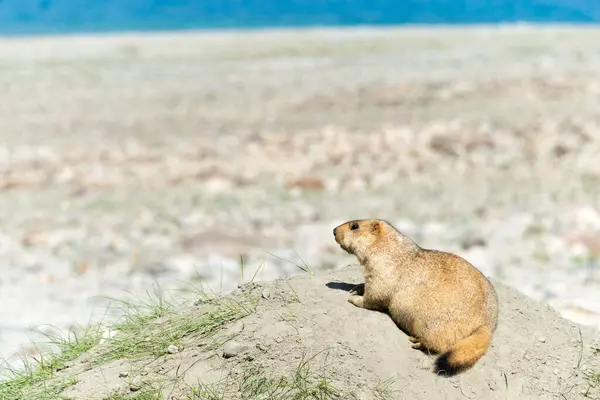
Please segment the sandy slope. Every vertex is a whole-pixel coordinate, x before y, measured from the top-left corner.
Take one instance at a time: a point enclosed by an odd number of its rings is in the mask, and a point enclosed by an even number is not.
[[[260,299],[256,312],[230,325],[219,335],[228,339],[225,344],[209,348],[204,341],[187,338],[181,352],[154,359],[150,358],[136,361],[119,360],[90,369],[76,376],[80,381],[63,393],[76,399],[89,400],[106,396],[120,390],[127,394],[135,381],[138,391],[147,382],[155,382],[166,377],[178,377],[178,383],[168,383],[162,388],[165,398],[183,399],[202,383],[213,389],[217,399],[238,399],[243,381],[258,376],[293,376],[300,363],[307,361],[317,382],[326,380],[340,397],[324,398],[363,399],[546,399],[552,398],[575,399],[600,395],[599,388],[592,388],[586,376],[600,369],[599,332],[578,326],[562,318],[553,310],[501,284],[495,283],[501,305],[499,326],[490,350],[474,368],[461,375],[450,378],[439,377],[432,372],[433,358],[411,348],[406,336],[400,332],[386,315],[355,308],[346,301],[348,287],[362,281],[362,270],[350,266],[332,273],[300,276],[268,282],[250,283],[230,295],[239,299],[253,295]],[[79,369],[79,361],[72,367],[60,372],[57,380]],[[224,358],[224,350],[236,349],[234,357]],[[266,396],[245,398],[277,398]]]

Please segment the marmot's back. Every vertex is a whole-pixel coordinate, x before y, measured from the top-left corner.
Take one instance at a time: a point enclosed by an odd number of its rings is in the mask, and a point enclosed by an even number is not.
[[[420,256],[416,260],[420,260],[413,266],[427,271],[430,278],[440,291],[445,292],[448,302],[458,304],[465,301],[476,301],[478,310],[485,315],[490,324],[495,326],[497,322],[497,299],[495,291],[490,281],[477,269],[465,259],[455,254],[441,251],[426,249],[419,249]]]

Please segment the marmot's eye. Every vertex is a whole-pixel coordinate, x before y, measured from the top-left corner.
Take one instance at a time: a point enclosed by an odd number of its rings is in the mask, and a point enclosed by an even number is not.
[[[358,223],[352,223],[351,228],[351,230],[357,230],[359,227]]]

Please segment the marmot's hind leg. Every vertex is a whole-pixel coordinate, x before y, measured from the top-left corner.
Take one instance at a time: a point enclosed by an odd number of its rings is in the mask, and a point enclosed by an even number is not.
[[[421,343],[419,338],[413,336],[409,336],[408,339],[412,344],[411,347],[415,349],[421,349],[422,347]]]

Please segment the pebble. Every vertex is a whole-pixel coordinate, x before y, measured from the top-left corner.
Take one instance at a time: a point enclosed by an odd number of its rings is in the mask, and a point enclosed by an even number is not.
[[[224,345],[222,354],[224,359],[231,358],[250,351],[251,347],[249,345],[233,341],[229,341]]]
[[[130,391],[132,392],[136,392],[140,390],[141,389],[141,385],[137,384],[132,384],[134,385],[130,385]]]
[[[180,350],[177,346],[173,345],[169,345],[167,349],[167,352],[170,354],[174,354],[180,351]]]
[[[600,232],[600,212],[595,208],[589,205],[587,205],[577,208],[571,212],[570,217],[570,221],[573,227],[578,230],[583,231]]]

